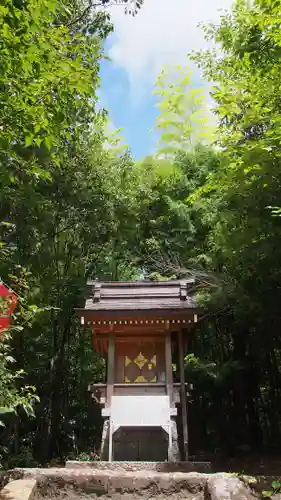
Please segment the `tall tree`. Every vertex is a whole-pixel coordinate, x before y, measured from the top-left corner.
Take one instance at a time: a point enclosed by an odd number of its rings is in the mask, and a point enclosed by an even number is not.
[[[87,386],[93,379],[100,380],[104,372],[104,363],[92,354],[89,337],[81,334],[74,312],[82,297],[86,278],[90,275],[103,276],[113,272],[108,261],[108,248],[115,247],[110,255],[112,262],[122,251],[121,232],[126,230],[121,217],[125,212],[125,183],[126,170],[132,168],[129,154],[108,148],[108,140],[104,131],[105,117],[103,111],[96,111],[96,91],[99,81],[99,63],[102,52],[100,35],[104,35],[100,16],[92,18],[82,5],[30,0],[24,3],[7,2],[0,9],[2,35],[0,45],[1,55],[1,90],[0,121],[1,125],[0,178],[1,187],[0,218],[3,222],[0,272],[2,279],[17,287],[11,274],[19,275],[23,272],[27,277],[25,299],[27,307],[43,311],[40,315],[23,323],[23,330],[14,337],[12,342],[13,354],[17,361],[15,368],[23,368],[26,373],[22,382],[36,385],[40,401],[36,406],[36,420],[27,423],[21,412],[4,432],[3,441],[9,443],[8,455],[20,455],[24,461],[25,443],[29,442],[27,459],[33,456],[41,464],[55,456],[63,456],[73,450],[73,432],[76,437],[76,450],[86,443],[85,433],[92,430],[91,448],[97,442],[100,418],[90,416],[96,411],[87,394]],[[110,178],[114,174],[123,192],[112,192]],[[13,381],[4,359],[2,366],[7,380]],[[22,296],[22,288],[17,293]],[[74,361],[79,354],[79,362]]]
[[[241,423],[245,440],[253,449],[263,444],[274,447],[280,440],[280,421],[277,415],[281,401],[278,387],[280,379],[280,345],[278,332],[280,320],[279,302],[280,258],[280,224],[278,218],[271,217],[268,205],[277,205],[280,198],[280,131],[279,80],[276,76],[280,66],[280,34],[277,28],[276,14],[280,11],[280,2],[258,1],[251,3],[242,1],[236,2],[231,13],[222,17],[219,26],[209,26],[205,28],[206,36],[220,44],[220,52],[200,53],[195,57],[209,81],[214,83],[212,95],[218,122],[218,141],[224,159],[219,169],[211,174],[207,182],[197,193],[202,209],[202,218],[210,221],[212,228],[208,240],[208,248],[212,269],[223,274],[225,283],[223,289],[226,311],[224,320],[230,329],[231,348],[227,356],[240,362],[243,369],[233,389],[241,419],[244,411],[248,418]],[[204,208],[204,196],[207,201]]]
[[[200,142],[210,142],[212,130],[210,122],[210,115],[208,116],[204,89],[194,85],[191,70],[186,66],[177,66],[175,67],[167,67],[162,70],[156,81],[154,94],[156,95],[158,100],[157,105],[159,112],[155,125],[156,129],[160,132],[160,149],[159,153],[163,153],[173,155],[174,152],[185,151],[190,150]]]

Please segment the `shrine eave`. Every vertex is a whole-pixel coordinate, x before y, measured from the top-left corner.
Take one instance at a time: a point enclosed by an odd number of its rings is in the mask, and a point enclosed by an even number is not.
[[[164,308],[160,309],[158,308],[152,309],[145,308],[131,309],[102,309],[76,308],[75,311],[78,317],[82,316],[86,319],[101,319],[105,318],[110,319],[120,319],[130,317],[157,317],[165,319],[173,318],[178,316],[183,317],[191,316],[196,313],[200,312],[200,307],[195,307],[183,308],[174,308],[168,309]]]

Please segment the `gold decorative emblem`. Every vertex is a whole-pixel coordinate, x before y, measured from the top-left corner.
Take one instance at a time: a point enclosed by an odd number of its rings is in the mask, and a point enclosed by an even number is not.
[[[131,359],[127,356],[125,356],[125,367],[126,367],[131,363]]]
[[[142,352],[139,352],[135,359],[130,359],[126,354],[124,361],[125,368],[126,370],[126,374],[124,378],[125,383],[148,383],[157,381],[157,376],[152,372],[150,377],[148,372],[153,371],[156,366],[157,362],[156,354],[153,355],[151,359],[147,359]],[[137,368],[139,371],[139,376],[136,372]]]
[[[148,362],[148,359],[144,357],[144,355],[140,352],[136,358],[135,357],[134,363],[139,367],[137,368],[142,369],[144,365]]]
[[[156,355],[154,355],[151,360],[151,362],[155,367],[156,365]]]

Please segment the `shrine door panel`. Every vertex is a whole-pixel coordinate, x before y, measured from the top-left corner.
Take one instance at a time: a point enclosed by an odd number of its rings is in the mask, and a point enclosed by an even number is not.
[[[165,382],[165,369],[164,346],[164,341],[145,341],[131,342],[121,342],[116,344],[116,381],[120,383],[144,383]]]

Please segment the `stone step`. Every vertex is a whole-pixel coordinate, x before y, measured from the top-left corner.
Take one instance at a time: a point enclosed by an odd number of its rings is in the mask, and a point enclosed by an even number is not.
[[[185,462],[120,462],[114,461],[110,462],[106,461],[73,461],[71,460],[66,462],[65,469],[81,469],[86,470],[90,469],[98,471],[139,471],[172,472],[190,472],[211,473],[211,462],[193,462],[189,461]]]

